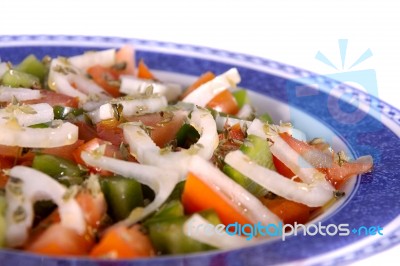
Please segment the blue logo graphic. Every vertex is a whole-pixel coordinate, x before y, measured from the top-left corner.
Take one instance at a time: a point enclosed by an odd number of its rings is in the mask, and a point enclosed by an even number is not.
[[[315,136],[315,130],[311,122],[300,119],[300,112],[296,107],[297,105],[311,114],[317,114],[322,121],[333,122],[332,132],[328,130],[323,132],[321,137],[330,143],[335,143],[337,140],[334,133],[335,129],[344,129],[340,132],[350,132],[343,138],[352,143],[353,148],[357,151],[358,156],[371,154],[375,162],[379,160],[380,152],[374,147],[368,143],[366,136],[371,133],[376,133],[382,129],[382,125],[376,125],[376,123],[371,123],[371,119],[380,119],[379,115],[371,106],[374,100],[370,97],[366,98],[364,94],[358,92],[354,87],[376,97],[378,92],[376,73],[374,69],[352,70],[354,67],[358,66],[373,55],[372,51],[369,48],[360,54],[354,62],[346,62],[348,42],[348,39],[339,39],[338,43],[341,62],[340,66],[335,65],[323,52],[319,51],[316,54],[315,59],[336,70],[336,73],[332,73],[324,75],[313,75],[302,78],[289,80],[286,84],[286,89],[290,111],[291,121],[295,121],[294,126],[298,123],[303,127],[307,136]],[[327,108],[317,109],[316,106],[321,106],[322,102]],[[374,128],[369,125],[375,124]],[[308,122],[311,126],[306,126]]]

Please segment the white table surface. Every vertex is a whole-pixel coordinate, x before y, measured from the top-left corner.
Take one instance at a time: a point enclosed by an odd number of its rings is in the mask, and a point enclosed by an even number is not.
[[[385,0],[357,1],[314,1],[310,0],[296,1],[283,0],[279,1],[224,0],[218,1],[205,0],[199,1],[177,0],[163,1],[147,0],[139,1],[117,0],[94,1],[84,0],[43,0],[39,1],[21,0],[2,1],[0,6],[1,16],[0,35],[46,34],[91,35],[131,37],[200,45],[234,51],[268,58],[323,74],[338,73],[347,69],[365,50],[371,49],[373,56],[351,70],[375,69],[377,75],[378,97],[400,109],[400,2]],[[389,263],[400,260],[400,247],[399,246],[354,265],[376,264],[383,261]],[[348,45],[346,62],[342,70],[338,43],[338,39],[348,39]],[[333,69],[316,60],[315,56],[318,51],[323,53],[340,69]]]

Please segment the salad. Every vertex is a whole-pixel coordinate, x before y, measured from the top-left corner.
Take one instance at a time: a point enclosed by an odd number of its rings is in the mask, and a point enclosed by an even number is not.
[[[306,224],[344,195],[342,188],[349,179],[359,174],[371,171],[373,164],[371,155],[350,160],[343,151],[335,151],[321,138],[307,140],[305,134],[286,121],[273,121],[269,115],[256,113],[245,89],[237,87],[241,80],[240,74],[236,68],[227,69],[224,73],[205,72],[189,87],[162,81],[148,67],[142,59],[136,61],[133,47],[125,46],[118,49],[86,52],[77,56],[38,59],[31,54],[18,64],[0,63],[0,247],[54,256],[88,256],[96,258],[134,258],[235,248],[265,240],[268,236],[256,235],[248,242],[244,236],[234,235],[228,230],[218,230],[219,234],[192,233],[203,225],[220,226],[258,224]]]

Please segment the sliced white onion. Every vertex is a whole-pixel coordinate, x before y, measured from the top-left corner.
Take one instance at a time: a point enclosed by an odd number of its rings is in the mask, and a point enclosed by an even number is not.
[[[16,121],[11,120],[2,124],[2,128],[0,132],[0,144],[3,145],[15,146],[33,148],[45,148],[58,147],[72,144],[76,142],[78,138],[78,127],[68,122],[63,123],[62,120],[55,120],[55,123],[60,123],[60,125],[54,128],[38,128],[20,127]]]
[[[6,237],[7,245],[11,247],[17,247],[22,245],[27,240],[29,232],[33,222],[34,217],[33,206],[36,201],[43,200],[51,200],[58,205],[61,220],[61,224],[66,227],[73,229],[79,234],[83,234],[85,230],[86,226],[83,212],[76,200],[72,197],[66,197],[68,189],[49,176],[39,171],[29,167],[21,166],[15,166],[10,171],[9,175],[13,178],[17,178],[21,181],[15,182],[9,181],[6,186],[6,195],[7,205],[6,216],[7,226]]]
[[[153,93],[162,95],[166,97],[168,101],[173,101],[177,99],[182,92],[182,86],[178,84],[168,83],[162,83],[144,79],[142,79],[132,76],[124,75],[120,77],[121,83],[120,92],[124,93],[128,95],[134,95],[141,94],[145,93],[147,88],[152,85],[153,89]]]
[[[111,97],[110,96],[104,89],[99,86],[93,81],[82,75],[69,75],[68,78],[69,82],[75,84],[78,90],[88,95],[93,97],[97,97],[101,99],[108,99]]]
[[[68,79],[65,75],[57,73],[54,73],[52,76],[51,83],[53,84],[52,88],[53,88],[59,93],[67,95],[73,97],[78,97],[80,101],[84,102],[87,100],[88,96],[84,93],[81,92],[73,87]],[[50,83],[50,79],[49,77],[49,81]]]
[[[108,99],[111,97],[103,89],[94,82],[86,77],[83,71],[73,65],[68,63],[66,59],[57,58],[52,60],[50,67],[48,82],[50,88],[60,93],[73,97],[78,97],[81,102],[86,102],[88,98],[97,100],[102,99]]]
[[[210,81],[205,83],[192,92],[183,99],[184,102],[189,102],[195,104],[199,106],[204,107],[217,95],[223,91],[232,87],[235,87],[240,81],[240,76],[236,68],[231,68],[231,69],[220,75],[216,77]]]
[[[218,131],[223,131],[226,125],[227,126],[232,126],[238,123],[240,124],[241,128],[247,128],[251,125],[252,121],[245,120],[236,118],[234,118],[227,116],[222,116],[218,115],[215,119]]]
[[[27,88],[12,88],[8,87],[0,86],[0,102],[10,102],[12,101],[14,97],[19,101],[33,100],[42,98],[41,97],[40,90],[35,90]]]
[[[116,62],[116,50],[114,49],[107,49],[109,50],[94,51],[84,52],[86,53],[80,55],[69,57],[68,60],[71,64],[83,70],[85,70],[90,67],[96,65],[100,65],[105,67],[109,67],[113,66]]]
[[[8,119],[12,117],[16,118],[20,126],[25,127],[37,124],[49,122],[54,119],[54,115],[53,108],[49,104],[45,103],[41,103],[37,104],[25,105],[10,110],[10,111],[5,108],[0,110],[0,124],[7,123]],[[23,111],[28,108],[29,112]]]
[[[109,102],[109,100],[107,99],[89,99],[88,101],[84,102],[81,106],[86,112],[90,112],[95,110],[99,108],[100,106]]]
[[[0,79],[5,73],[6,72],[11,68],[9,68],[9,64],[8,64],[5,62],[1,62],[0,65]]]
[[[183,224],[183,231],[185,235],[202,243],[204,243],[222,250],[238,248],[248,246],[259,242],[255,237],[247,241],[245,237],[241,237],[238,235],[228,235],[225,230],[221,227],[217,227],[209,223],[208,221],[198,214],[194,214]],[[204,228],[207,226],[207,229]],[[207,231],[210,230],[210,232]]]
[[[251,105],[247,104],[245,104],[239,111],[236,115],[239,119],[247,119],[253,115],[254,113],[254,111]]]
[[[129,226],[141,220],[158,209],[167,199],[179,181],[179,177],[178,173],[172,170],[166,170],[158,167],[119,160],[109,157],[93,155],[87,152],[83,152],[81,156],[84,161],[89,165],[113,172],[114,173],[125,177],[134,179],[141,183],[150,187],[155,192],[155,199],[148,205],[142,209],[134,209],[131,213],[131,215],[121,222]]]
[[[208,160],[211,158],[215,149],[218,145],[218,136],[214,119],[210,113],[206,110],[196,108],[191,114],[190,124],[199,132],[200,136],[198,142],[192,145],[192,147],[187,150],[183,149],[177,152],[165,152],[159,148],[141,127],[140,125],[129,123],[124,124],[124,139],[129,143],[131,153],[140,163],[153,165],[168,169],[174,169],[179,172],[182,179],[186,178],[188,163],[193,155],[197,154]]]
[[[305,183],[296,182],[283,176],[276,172],[261,166],[254,162],[241,151],[238,150],[228,153],[225,158],[225,162],[238,171],[265,188],[274,193],[289,200],[301,203],[311,207],[317,207],[322,206],[330,200],[333,196],[334,187],[326,185],[325,175],[315,170],[315,174],[312,178],[313,182],[309,184]]]
[[[138,115],[157,112],[165,108],[168,104],[166,98],[163,96],[159,96],[153,95],[149,97],[139,98],[135,98],[131,100],[116,100],[111,102],[114,103],[120,104],[124,107],[123,108],[122,114],[126,116]]]
[[[112,104],[121,104],[123,107],[122,111],[122,115],[126,116],[139,115],[150,113],[154,113],[162,110],[167,107],[168,104],[166,98],[162,96],[153,95],[148,97],[144,98],[143,97],[135,99],[127,100],[120,100],[116,99],[108,103],[101,105],[98,109],[93,111],[88,114],[91,119],[93,123],[97,123],[103,120],[114,118],[115,114]]]
[[[268,134],[270,133],[274,135],[278,133],[282,133],[286,132],[291,135],[295,138],[302,141],[306,141],[306,136],[303,132],[298,129],[294,128],[291,126],[268,125],[263,123],[262,121],[258,119],[254,119],[251,123],[249,127],[248,126],[247,134],[250,134],[258,136],[262,138],[266,138],[267,136],[266,130],[267,132],[268,130]]]
[[[197,177],[217,191],[218,191],[236,208],[238,212],[249,218],[249,220],[255,224],[259,222],[263,224],[277,224],[282,221],[261,203],[262,202],[249,192],[226,175],[208,161],[196,155],[191,158],[188,170]]]

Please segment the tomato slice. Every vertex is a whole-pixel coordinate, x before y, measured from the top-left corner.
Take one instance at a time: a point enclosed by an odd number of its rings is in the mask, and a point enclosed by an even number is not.
[[[295,174],[282,162],[277,158],[274,155],[273,157],[273,162],[278,173],[288,178],[291,178],[295,176]]]
[[[104,156],[113,157],[115,157],[121,159],[122,157],[119,147],[111,144],[107,141],[97,138],[95,138],[91,140],[76,148],[73,152],[73,156],[75,160],[78,164],[85,165],[85,164],[81,156],[82,151],[92,152],[93,151],[100,148],[103,144],[105,148],[104,152]]]
[[[237,102],[232,93],[227,89],[226,89],[215,96],[207,105],[207,107],[211,108],[219,112],[221,112],[234,115],[238,113],[239,109]]]
[[[54,155],[57,156],[70,160],[74,161],[74,158],[73,153],[79,146],[83,145],[84,141],[82,140],[77,140],[76,142],[72,144],[59,147],[49,148],[45,148],[40,151],[41,153]]]
[[[121,123],[115,119],[109,119],[107,120],[103,120],[96,124],[96,130],[98,137],[102,139],[110,142],[114,145],[118,146],[124,141],[123,132],[122,128],[118,127]]]
[[[101,193],[95,197],[87,190],[83,190],[76,196],[76,200],[80,206],[84,213],[86,222],[91,231],[94,229],[98,229],[104,216],[106,213],[107,207],[106,202],[104,197]]]
[[[237,114],[239,110],[238,104],[235,98],[232,93],[228,90],[224,90],[214,97],[207,105],[207,107],[217,110],[218,112],[222,112],[228,114]],[[180,97],[182,99],[184,98],[199,87],[215,78],[215,75],[211,72],[206,72],[199,77],[192,85],[188,87],[185,91]]]
[[[142,58],[139,62],[138,67],[138,77],[143,79],[147,79],[156,80],[156,79],[152,73],[151,72],[147,65],[144,62]]]
[[[118,97],[120,96],[119,85],[115,84],[117,83],[119,79],[119,75],[111,68],[105,67],[100,65],[96,65],[87,69],[87,73],[91,76],[94,82],[101,87],[111,95],[114,97]]]
[[[78,138],[85,141],[86,142],[91,140],[94,138],[99,138],[99,136],[94,128],[86,123],[86,122],[81,121],[77,121],[73,123],[78,127]]]
[[[106,212],[106,203],[102,195],[97,195],[95,198],[88,190],[82,190],[75,198],[85,214],[85,220],[87,224],[86,232],[83,234],[79,234],[72,229],[61,226],[58,210],[56,210],[38,224],[39,225],[32,230],[29,240],[25,246],[25,250],[41,254],[66,256],[75,255],[87,255],[94,244],[95,232],[99,227]]]
[[[327,180],[337,189],[341,188],[346,181],[354,175],[364,173],[369,171],[372,167],[372,160],[364,161],[360,161],[344,162],[340,165],[332,160],[331,167],[321,167],[320,162],[317,160],[327,155],[323,153],[323,152],[305,142],[296,139],[292,137],[287,133],[281,133],[280,135],[289,146],[301,155],[312,165],[317,169],[326,175]],[[314,156],[319,154],[321,156]]]
[[[93,244],[93,239],[84,235],[80,235],[72,229],[62,226],[59,222],[51,225],[45,230],[29,241],[25,248],[25,250],[36,253],[48,255],[59,256],[67,256],[86,255],[89,251]]]
[[[12,168],[14,165],[14,159],[12,158],[7,158],[0,156],[0,189],[5,187],[6,184],[9,178],[3,171],[3,170]]]
[[[193,213],[209,209],[214,209],[220,218],[222,223],[226,225],[231,224],[237,222],[241,224],[251,223],[247,217],[243,215],[231,204],[229,199],[209,186],[205,183],[199,178],[195,175],[190,172],[189,171],[182,196],[182,202],[184,206],[186,212]]]
[[[135,55],[134,48],[130,45],[126,45],[122,47],[116,52],[116,62],[117,64],[124,63],[126,67],[122,70],[117,70],[118,76],[123,74],[128,75],[133,75],[135,74],[135,70],[134,55]]]
[[[97,245],[91,250],[90,256],[94,257],[111,258],[115,259],[120,258],[127,258],[150,257],[155,255],[155,251],[148,236],[142,233],[138,224],[129,228],[123,225],[119,225],[111,228],[107,230],[105,234]]]
[[[150,136],[157,146],[163,148],[175,138],[177,133],[181,127],[184,123],[185,119],[185,115],[180,112],[169,113],[171,112],[159,112],[155,113],[138,116],[133,116],[125,118],[129,121],[134,122],[141,121],[144,125],[150,127]]]
[[[267,199],[263,197],[264,198],[260,198],[261,202],[271,211],[275,214],[286,224],[293,224],[296,222],[302,224],[304,224],[308,222],[310,218],[312,210],[314,209],[303,204],[288,200],[284,198]]]
[[[56,105],[60,106],[78,108],[79,100],[77,97],[73,97],[69,96],[63,94],[48,90],[41,90],[41,98],[39,99],[24,101],[24,103],[29,104],[43,103],[47,103],[52,106],[56,106]]]
[[[181,101],[184,98],[196,89],[205,83],[215,78],[215,76],[212,72],[208,71],[200,76],[192,85],[188,87],[180,97]]]

